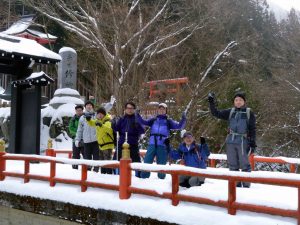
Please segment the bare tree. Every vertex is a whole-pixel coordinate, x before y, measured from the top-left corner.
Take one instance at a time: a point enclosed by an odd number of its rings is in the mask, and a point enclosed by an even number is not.
[[[67,30],[76,34],[82,41],[86,47],[98,49],[98,53],[104,59],[111,82],[111,93],[121,100],[120,91],[125,83],[127,78],[136,68],[146,64],[151,59],[178,47],[196,31],[202,27],[199,23],[188,21],[190,9],[187,2],[183,0],[176,1],[175,3],[169,0],[149,1],[136,0],[128,1],[117,1],[109,0],[97,1],[75,0],[55,0],[46,2],[41,0],[25,0],[26,3],[31,5],[35,10],[58,23]]]

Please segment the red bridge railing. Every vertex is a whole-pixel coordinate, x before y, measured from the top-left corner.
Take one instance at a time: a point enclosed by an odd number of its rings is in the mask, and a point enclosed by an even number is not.
[[[260,156],[250,155],[249,158],[250,164],[253,172],[255,169],[255,165],[257,162],[268,163],[286,164],[289,165],[289,172],[291,173],[295,173],[296,171],[296,165],[299,164],[300,164],[300,159],[284,157],[272,157]],[[211,154],[209,157],[209,163],[210,167],[214,167],[215,168],[218,161],[227,161],[227,156],[224,154]]]
[[[272,173],[270,171],[269,175],[258,175],[254,173],[249,173],[230,171],[226,172],[216,169],[206,170],[175,165],[170,166],[166,165],[159,165],[155,166],[150,164],[136,163],[131,163],[131,159],[121,159],[121,161],[102,161],[80,160],[43,156],[7,154],[4,152],[0,152],[0,181],[2,181],[7,177],[18,177],[23,179],[25,183],[30,182],[30,179],[48,181],[51,187],[54,187],[56,183],[61,183],[72,184],[81,186],[81,191],[86,192],[88,187],[96,187],[119,191],[119,199],[129,199],[132,193],[140,194],[170,199],[175,207],[180,201],[184,201],[217,206],[227,208],[230,215],[235,215],[237,210],[243,210],[270,214],[296,218],[298,221],[298,225],[300,225],[300,176],[296,174],[285,174],[285,178],[278,178],[270,177]],[[252,204],[240,203],[236,201],[236,182],[247,182],[292,187],[298,188],[298,208],[295,210],[278,208]],[[179,175],[198,176],[215,179],[228,180],[228,200],[224,200],[214,201],[208,198],[179,194]],[[154,190],[149,190],[131,186],[132,174],[132,170],[159,172],[170,174],[172,178],[172,187],[170,192],[158,193]],[[97,182],[87,181],[88,174],[87,170],[88,166],[96,166],[112,168],[119,168],[120,172],[119,181],[119,185],[108,184]],[[81,179],[69,179],[56,177],[56,163],[75,164],[81,165]],[[49,173],[44,175],[35,175],[30,173],[31,160],[50,164]],[[6,171],[6,160],[19,160],[24,161],[24,173],[19,173]]]
[[[260,156],[251,155],[249,158],[250,164],[253,172],[255,169],[255,165],[257,162],[268,163],[288,164],[289,166],[289,172],[291,173],[295,173],[296,171],[296,165],[300,163],[300,159],[291,158],[285,157],[270,157]],[[209,157],[209,166],[212,167],[216,168],[217,162],[220,161],[227,161],[227,156],[224,154],[211,154]],[[63,150],[47,149],[46,151],[46,155],[48,156],[52,156],[56,157],[59,154],[67,154],[68,158],[72,158],[72,150]],[[140,155],[143,159],[145,155],[146,154],[146,150],[140,150]]]

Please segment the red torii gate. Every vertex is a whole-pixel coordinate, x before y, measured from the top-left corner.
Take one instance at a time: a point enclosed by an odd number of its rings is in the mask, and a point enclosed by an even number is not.
[[[157,80],[151,81],[144,83],[144,86],[148,87],[149,85],[150,91],[149,98],[153,98],[156,95],[161,93],[161,90],[158,90],[157,87],[161,84],[170,86],[172,87],[167,87],[165,91],[168,93],[176,93],[180,90],[181,86],[181,85],[186,84],[188,83],[188,79],[187,77],[183,77],[181,78],[167,79],[161,80]]]

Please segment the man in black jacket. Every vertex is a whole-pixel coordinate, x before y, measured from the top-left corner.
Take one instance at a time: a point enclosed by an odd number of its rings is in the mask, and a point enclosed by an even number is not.
[[[228,122],[229,133],[226,139],[226,145],[227,159],[230,171],[239,171],[239,169],[245,172],[251,172],[251,167],[249,161],[249,155],[254,153],[256,146],[256,119],[254,113],[250,109],[246,107],[246,102],[245,93],[239,92],[235,94],[233,99],[234,103],[234,107],[229,109],[222,110],[218,110],[215,105],[215,97],[213,93],[209,93],[208,98],[210,109],[212,115],[220,119],[227,120]],[[248,188],[250,187],[250,183],[246,182],[236,184],[239,188],[242,186]]]
[[[127,135],[127,142],[130,146],[130,156],[132,160],[132,162],[141,162],[140,156],[139,153],[139,139],[144,132],[144,130],[143,126],[138,123],[137,119],[135,114],[136,106],[133,102],[127,102],[124,107],[124,114],[117,122],[113,127],[114,131],[119,133],[120,137],[117,144],[118,146],[118,152],[116,151],[113,159],[115,160],[119,160],[122,156],[122,146],[125,141]],[[136,171],[136,176],[140,178],[140,171]]]

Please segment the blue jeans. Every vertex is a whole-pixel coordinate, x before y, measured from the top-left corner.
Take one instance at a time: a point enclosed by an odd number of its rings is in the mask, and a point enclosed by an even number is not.
[[[161,165],[165,165],[167,161],[167,151],[165,146],[157,146],[155,149],[155,145],[149,145],[144,159],[144,163],[151,164],[153,163],[155,155],[156,157],[157,164]],[[150,172],[148,172],[142,171],[140,175],[141,175],[141,178],[149,178],[150,176]],[[162,173],[158,173],[158,177],[161,179],[164,179],[166,175],[167,174]]]

